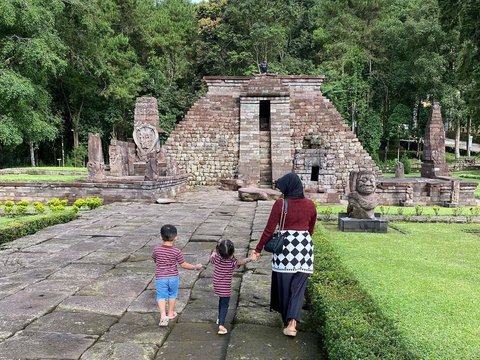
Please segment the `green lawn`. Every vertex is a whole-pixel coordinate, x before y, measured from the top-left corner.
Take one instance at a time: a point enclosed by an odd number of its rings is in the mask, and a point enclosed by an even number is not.
[[[327,226],[326,237],[332,244],[344,264],[355,276],[360,284],[372,297],[386,316],[394,322],[410,347],[417,353],[423,354],[423,359],[480,359],[480,261],[480,226],[472,224],[425,224],[395,223],[396,231],[391,228],[387,234],[355,233],[340,232],[335,226]]]
[[[87,173],[87,168],[85,167],[60,167],[46,166],[44,167],[25,167],[13,168],[11,169],[18,170],[37,170],[42,171],[40,170],[51,171],[74,172],[82,172]]]

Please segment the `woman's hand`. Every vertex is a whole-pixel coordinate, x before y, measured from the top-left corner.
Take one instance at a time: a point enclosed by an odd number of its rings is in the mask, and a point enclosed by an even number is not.
[[[261,254],[256,252],[254,249],[251,253],[250,257],[253,261],[257,261],[260,258]]]

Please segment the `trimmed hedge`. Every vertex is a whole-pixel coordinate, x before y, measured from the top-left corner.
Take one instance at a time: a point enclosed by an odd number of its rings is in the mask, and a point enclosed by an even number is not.
[[[0,244],[8,242],[27,235],[32,234],[46,227],[54,225],[68,222],[77,218],[78,217],[77,213],[73,209],[69,209],[50,213],[49,214],[35,215],[25,217],[21,220],[16,221],[0,227]]]
[[[317,325],[317,331],[323,339],[324,346],[330,360],[377,359],[418,359],[421,357],[408,347],[401,335],[390,320],[386,318],[367,292],[363,290],[358,282],[350,272],[345,269],[325,235],[325,230],[319,225],[314,236],[315,250],[315,273],[309,278],[308,289],[309,295]]]

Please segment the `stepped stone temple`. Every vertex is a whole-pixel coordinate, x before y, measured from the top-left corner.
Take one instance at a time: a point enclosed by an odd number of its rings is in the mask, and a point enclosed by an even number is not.
[[[293,170],[301,177],[307,191],[320,201],[337,202],[340,196],[348,193],[349,172],[363,170],[379,173],[378,168],[331,103],[322,94],[320,89],[324,76],[284,76],[261,74],[249,77],[208,76],[204,78],[208,87],[208,92],[192,106],[183,120],[170,135],[165,145],[166,154],[175,159],[180,172],[187,174],[189,185],[213,185],[227,179],[235,179],[258,186],[272,186],[272,181]]]

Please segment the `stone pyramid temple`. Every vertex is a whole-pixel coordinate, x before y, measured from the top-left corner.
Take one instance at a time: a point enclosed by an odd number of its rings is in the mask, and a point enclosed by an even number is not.
[[[259,186],[270,186],[272,182],[288,172],[295,171],[301,178],[308,192],[319,194],[318,198],[332,203],[347,191],[349,172],[353,170],[369,170],[378,173],[378,168],[334,107],[322,94],[320,89],[324,76],[282,76],[262,74],[249,77],[204,77],[209,90],[188,111],[184,119],[171,134],[165,145],[166,154],[175,159],[180,171],[188,175],[188,185],[215,185],[226,179],[236,179]]]

